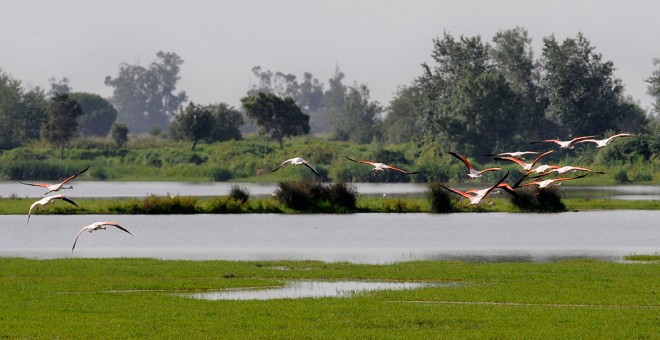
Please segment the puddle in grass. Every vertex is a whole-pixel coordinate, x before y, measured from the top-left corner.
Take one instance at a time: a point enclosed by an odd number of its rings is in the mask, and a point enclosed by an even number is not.
[[[456,283],[445,283],[447,284],[433,283],[395,282],[342,281],[289,281],[283,287],[259,288],[251,288],[227,290],[186,294],[181,294],[181,296],[197,299],[208,300],[260,300],[283,299],[315,298],[328,297],[350,297],[363,292],[367,292],[387,290],[409,290],[430,287],[449,286],[456,286]]]

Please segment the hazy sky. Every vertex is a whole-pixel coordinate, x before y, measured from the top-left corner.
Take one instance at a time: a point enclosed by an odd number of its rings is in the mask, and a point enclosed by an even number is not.
[[[300,78],[306,70],[327,85],[337,65],[346,75],[345,84],[368,84],[373,99],[387,105],[399,86],[408,84],[421,74],[421,63],[430,61],[433,39],[442,36],[445,31],[456,37],[479,35],[489,43],[496,32],[518,26],[526,28],[533,41],[535,59],[541,55],[542,38],[553,35],[561,42],[582,32],[604,59],[613,61],[616,68],[615,76],[623,80],[626,91],[648,109],[652,100],[647,94],[647,80],[654,69],[652,58],[660,58],[660,0],[621,1],[599,0],[504,0],[500,1],[442,0],[325,0],[233,0],[227,1],[191,0],[0,0],[0,69],[28,87],[49,88],[49,78],[69,78],[73,91],[97,93],[108,98],[113,89],[104,85],[105,76],[116,77],[121,62],[146,66],[153,61],[160,50],[177,53],[184,61],[178,89],[186,91],[190,100],[200,104],[224,102],[237,107],[248,89],[256,81],[251,72],[253,66],[260,65],[263,69],[293,74]]]

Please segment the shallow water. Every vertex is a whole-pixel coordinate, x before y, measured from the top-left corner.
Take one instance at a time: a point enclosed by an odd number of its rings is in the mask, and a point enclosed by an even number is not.
[[[233,185],[238,185],[248,190],[252,196],[257,197],[270,196],[278,187],[277,183],[246,183],[212,182],[189,183],[181,182],[113,182],[91,181],[78,181],[72,183],[75,189],[60,192],[72,197],[99,198],[144,197],[150,195],[210,196],[227,195]],[[579,187],[564,187],[564,197],[582,197],[620,199],[630,199],[634,194],[634,199],[641,200],[660,200],[660,186],[621,185],[621,186]],[[423,195],[428,188],[426,184],[420,183],[354,183],[360,195],[396,196],[401,195]],[[41,188],[23,185],[17,182],[0,182],[0,197],[25,197],[36,198],[41,197],[47,191]]]
[[[407,290],[441,286],[450,286],[455,284],[422,283],[408,282],[380,282],[358,281],[290,281],[281,287],[257,288],[225,290],[208,292],[191,293],[179,294],[179,296],[206,300],[261,300],[284,299],[316,298],[327,297],[351,297],[361,293],[388,290]]]
[[[558,259],[586,257],[617,261],[627,254],[660,254],[660,211],[638,211],[617,210],[542,214],[502,213],[408,214],[284,215],[280,214],[188,215],[34,215],[26,225],[26,215],[0,215],[0,255],[36,258],[96,257],[144,257],[165,259],[280,260],[316,260],[329,262],[380,263],[432,259],[455,259],[485,261],[553,261]],[[116,229],[81,234],[74,253],[71,248],[79,228],[92,222],[113,220],[130,230],[133,236]]]

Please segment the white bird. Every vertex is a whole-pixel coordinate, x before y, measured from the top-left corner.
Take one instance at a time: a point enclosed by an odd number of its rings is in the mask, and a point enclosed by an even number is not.
[[[359,163],[368,164],[373,166],[372,172],[373,171],[384,171],[387,169],[397,171],[406,174],[415,174],[420,173],[417,171],[413,172],[400,169],[383,163],[374,162],[370,161],[362,160],[356,160],[352,159],[347,156],[345,156],[348,160]]]
[[[40,183],[31,183],[19,182],[22,184],[26,185],[43,187],[48,189],[49,191],[44,194],[45,195],[49,194],[49,193],[58,191],[62,189],[73,189],[73,186],[65,186],[63,185],[72,180],[89,169],[89,166],[84,169],[76,174],[71,176],[67,178],[61,182],[56,184]]]
[[[559,168],[559,166],[543,164],[544,165],[540,165],[535,168],[529,170],[529,173],[543,174],[548,172],[549,169],[554,169]]]
[[[132,233],[118,224],[117,222],[110,221],[107,221],[103,222],[95,222],[86,226],[83,227],[78,233],[75,240],[73,245],[72,250],[73,251],[76,245],[77,241],[79,237],[83,232],[87,230],[90,233],[97,230],[106,230],[107,225],[108,226],[112,226],[132,235],[134,235]]]
[[[540,155],[531,163],[526,163],[523,161],[519,159],[514,157],[508,156],[495,157],[494,159],[497,160],[507,160],[512,161],[518,164],[522,167],[523,170],[530,171],[539,160],[545,156],[553,152],[554,152],[554,150],[550,150],[545,152]]]
[[[320,177],[320,175],[316,169],[307,161],[305,160],[301,157],[296,157],[284,161],[276,168],[271,171],[274,172],[278,170],[284,165],[288,163],[295,165],[304,165],[312,171],[316,176]]]
[[[530,154],[539,154],[539,152],[529,151],[518,151],[514,152],[506,152],[494,154],[487,154],[486,156],[494,157],[497,156],[507,156],[524,159],[524,156]]]
[[[470,201],[469,205],[475,205],[480,203],[492,190],[496,188],[508,177],[509,173],[508,173],[494,185],[488,188],[478,190],[474,189],[469,190],[469,192],[464,192],[456,189],[450,188],[440,184],[440,186],[449,191],[453,192],[462,196],[466,198]]]
[[[530,182],[520,185],[520,187],[524,187],[528,186],[537,185],[539,189],[543,189],[556,182],[561,181],[572,180],[584,177],[587,175],[585,174],[577,176],[568,178],[559,178],[549,179],[541,181],[536,181]]]
[[[450,151],[449,153],[460,160],[467,166],[469,171],[468,175],[470,179],[474,179],[482,176],[483,173],[491,171],[497,171],[503,169],[495,167],[489,168],[479,171],[475,170],[469,162],[465,157],[457,153],[453,152]]]
[[[595,171],[587,168],[574,166],[564,166],[560,167],[557,167],[553,169],[547,171],[545,174],[549,174],[555,172],[560,175],[566,173],[570,171],[576,172],[580,171],[591,172],[602,174],[605,174],[605,172],[599,171]]]
[[[605,139],[598,140],[594,139],[584,139],[577,142],[575,143],[584,143],[586,142],[595,143],[597,148],[602,148],[608,145],[612,142],[613,139],[623,137],[629,137],[634,135],[627,133],[620,133],[622,134],[617,134]]]
[[[550,139],[539,141],[531,142],[531,144],[534,144],[546,142],[550,142],[555,143],[559,145],[561,149],[573,149],[575,144],[576,143],[581,140],[592,138],[597,136],[593,135],[591,136],[583,136],[577,137],[567,141],[563,141],[555,139]]]
[[[31,212],[36,206],[41,205],[43,209],[43,207],[52,202],[56,199],[60,199],[69,203],[77,207],[79,206],[72,200],[64,195],[60,194],[57,195],[53,195],[45,197],[37,201],[32,204],[29,210],[28,217],[28,224],[31,214]]]

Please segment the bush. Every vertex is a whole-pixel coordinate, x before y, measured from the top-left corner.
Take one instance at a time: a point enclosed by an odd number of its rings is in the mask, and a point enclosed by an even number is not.
[[[248,189],[239,185],[232,185],[229,193],[229,197],[244,204],[245,203],[249,200],[250,195]]]
[[[295,182],[280,182],[279,187],[275,194],[280,203],[289,208],[300,211],[309,212],[351,212],[356,210],[357,195],[357,191],[355,187],[346,183],[335,183],[325,186],[317,182],[301,181]]]
[[[432,182],[428,184],[428,189],[426,192],[426,196],[430,203],[430,210],[435,213],[446,213],[456,211],[452,203],[451,197],[447,190],[441,186],[439,182]]]
[[[209,176],[212,180],[217,182],[222,181],[227,181],[232,179],[233,175],[231,171],[225,168],[217,166],[210,168],[207,172],[207,176]]]
[[[621,184],[628,183],[630,182],[630,178],[629,180],[627,173],[627,168],[624,167],[617,170],[614,175],[614,179],[616,182]]]
[[[561,188],[554,186],[543,189],[538,189],[534,187],[527,187],[516,189],[517,196],[511,196],[511,202],[520,209],[527,212],[562,212],[567,210],[561,199]]]

